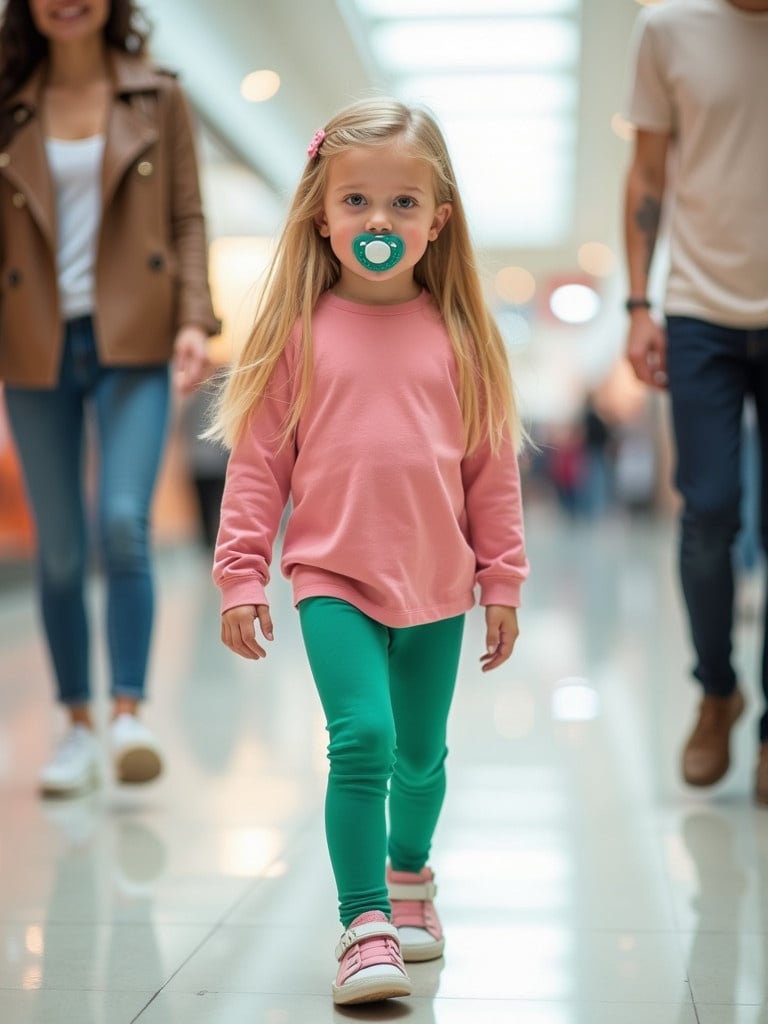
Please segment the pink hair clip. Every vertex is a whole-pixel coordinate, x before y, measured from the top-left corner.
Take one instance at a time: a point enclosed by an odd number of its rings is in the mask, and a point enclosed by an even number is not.
[[[307,149],[307,153],[312,160],[317,157],[321,146],[327,136],[323,129],[319,129],[315,131],[310,144]]]

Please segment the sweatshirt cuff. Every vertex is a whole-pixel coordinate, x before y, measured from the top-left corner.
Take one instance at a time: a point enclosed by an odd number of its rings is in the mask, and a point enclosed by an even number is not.
[[[264,585],[255,577],[247,577],[249,578],[224,581],[219,584],[222,596],[221,605],[221,612],[223,613],[231,608],[246,605],[253,605],[268,604]]]
[[[518,608],[521,603],[521,594],[522,580],[513,580],[506,579],[491,579],[480,583],[480,606],[497,605]]]

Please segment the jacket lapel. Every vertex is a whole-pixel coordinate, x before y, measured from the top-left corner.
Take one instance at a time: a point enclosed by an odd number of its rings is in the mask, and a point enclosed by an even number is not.
[[[8,107],[15,110],[15,115],[26,118],[9,141],[5,150],[9,159],[0,172],[23,197],[32,215],[54,251],[56,243],[56,205],[53,182],[48,167],[41,121],[36,115],[43,78],[42,71],[38,69],[19,92],[9,102]]]
[[[56,205],[53,184],[48,168],[42,132],[39,119],[32,119],[16,133],[6,149],[11,161],[1,171],[17,191],[22,194],[31,213],[54,251],[56,247]]]
[[[102,169],[102,211],[108,206],[122,177],[133,162],[157,140],[159,135],[150,103],[130,102],[136,94],[155,94],[158,86],[158,73],[139,60],[116,52],[110,56],[114,91],[109,113]],[[41,92],[45,76],[45,67],[41,63],[26,83],[7,103],[8,110],[24,110],[27,120],[14,133],[6,148],[9,160],[6,166],[0,166],[0,175],[4,175],[16,190],[22,193],[31,212],[54,251],[56,243],[56,199],[45,150],[42,124],[39,115]]]
[[[102,209],[106,209],[113,196],[121,178],[132,163],[158,139],[156,120],[151,114],[153,107],[141,102],[144,94],[154,94],[157,88],[157,74],[143,62],[114,50],[111,54],[111,72],[113,80],[114,94],[109,117],[102,171]],[[131,99],[138,94],[139,103],[132,103]]]
[[[111,107],[107,130],[102,170],[102,210],[106,209],[110,202],[122,177],[133,162],[153,143],[158,139],[158,130],[145,113],[135,109],[119,96],[115,96]]]

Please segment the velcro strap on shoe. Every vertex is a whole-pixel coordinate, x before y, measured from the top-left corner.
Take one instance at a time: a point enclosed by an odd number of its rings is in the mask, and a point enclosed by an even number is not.
[[[388,882],[388,891],[390,899],[401,900],[433,900],[437,894],[437,887],[434,882],[430,881],[429,882],[408,884]]]
[[[399,934],[396,928],[387,921],[365,923],[346,930],[341,937],[335,949],[336,960],[340,961],[349,948],[364,938],[372,936],[384,936],[399,939]]]

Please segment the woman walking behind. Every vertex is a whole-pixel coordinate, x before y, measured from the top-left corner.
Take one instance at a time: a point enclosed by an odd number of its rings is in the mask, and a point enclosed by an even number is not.
[[[527,570],[515,443],[519,431],[503,342],[483,301],[460,198],[442,134],[429,114],[385,98],[358,103],[337,115],[314,137],[250,338],[227,384],[214,431],[232,445],[213,573],[223,597],[222,640],[243,658],[262,659],[274,633],[265,591],[274,539],[288,498],[293,503],[282,549],[282,570],[291,580],[308,657],[327,721],[330,769],[325,810],[328,847],[337,886],[342,927],[333,1000],[344,1005],[410,994],[405,962],[441,957],[445,942],[434,902],[436,889],[428,858],[445,791],[446,728],[456,677],[464,620],[478,585],[487,623],[483,670],[495,669],[509,658],[518,632],[516,609]]]
[[[206,337],[217,330],[206,279],[206,249],[193,139],[186,103],[173,77],[154,69],[145,57],[145,41],[132,0],[91,0],[86,4],[28,0],[6,0],[0,30],[0,378],[37,528],[39,588],[43,621],[61,704],[66,708],[69,728],[39,780],[44,792],[73,796],[97,780],[99,760],[90,703],[89,626],[84,590],[89,543],[83,465],[85,418],[92,419],[98,450],[98,531],[107,592],[106,628],[113,704],[109,741],[118,781],[145,782],[161,772],[160,745],[137,714],[143,698],[154,606],[149,550],[149,510],[165,439],[169,399],[169,362],[179,391],[194,389],[207,369]]]

